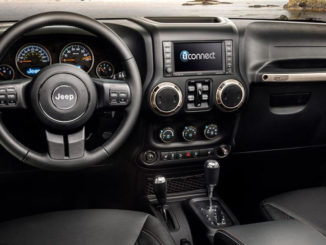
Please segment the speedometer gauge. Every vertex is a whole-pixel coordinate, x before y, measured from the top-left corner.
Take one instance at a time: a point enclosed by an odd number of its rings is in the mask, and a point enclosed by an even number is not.
[[[8,65],[4,64],[2,65],[0,65],[0,79],[1,81],[12,80],[14,79],[14,71],[12,67]]]
[[[65,63],[72,64],[83,70],[87,72],[89,72],[93,66],[94,62],[94,57],[92,52],[90,48],[86,45],[82,43],[71,43],[66,46],[65,46],[61,52],[60,57],[59,59],[61,63]]]
[[[32,77],[36,76],[39,71],[46,66],[50,65],[52,61],[49,53],[47,49],[41,45],[39,44],[27,44],[20,48],[16,56],[16,64],[17,68],[21,74],[27,77]]]

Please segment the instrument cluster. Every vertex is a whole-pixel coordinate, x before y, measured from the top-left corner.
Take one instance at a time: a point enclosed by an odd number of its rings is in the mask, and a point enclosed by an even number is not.
[[[30,78],[34,77],[45,67],[54,63],[65,63],[74,65],[90,74],[90,76],[105,79],[114,79],[121,76],[121,70],[114,57],[111,56],[105,57],[106,50],[97,48],[101,45],[93,45],[98,50],[94,51],[89,45],[83,42],[75,41],[63,43],[62,40],[60,44],[55,44],[51,43],[50,47],[46,47],[43,43],[35,42],[22,43],[18,48],[12,48],[12,54],[0,63],[0,81],[10,80],[22,78]],[[12,57],[14,57],[14,62],[12,61]]]

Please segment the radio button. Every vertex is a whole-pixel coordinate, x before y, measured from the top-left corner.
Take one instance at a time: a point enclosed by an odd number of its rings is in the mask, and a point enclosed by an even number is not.
[[[165,65],[171,65],[171,59],[165,59]]]
[[[164,53],[166,54],[167,53],[171,53],[171,49],[172,51],[171,47],[164,47]]]
[[[232,41],[231,40],[227,40],[226,42],[225,40],[225,44],[228,46],[232,46]]]
[[[166,67],[166,69],[165,69],[167,73],[172,73],[172,68],[170,67]]]

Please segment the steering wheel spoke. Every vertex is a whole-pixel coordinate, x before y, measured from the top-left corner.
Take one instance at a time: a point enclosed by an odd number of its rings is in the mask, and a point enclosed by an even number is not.
[[[32,79],[18,79],[16,80],[4,81],[0,83],[0,110],[3,109],[27,109],[27,105],[26,100],[25,93],[27,86],[31,83]]]
[[[84,156],[85,152],[85,128],[83,127],[82,129],[74,133],[65,135],[55,134],[48,131],[46,131],[46,137],[48,144],[48,151],[49,155],[52,159],[61,160],[65,160],[82,158]]]
[[[99,98],[98,99],[97,109],[105,108],[109,108],[114,109],[123,108],[129,105],[131,101],[131,94],[129,85],[127,82],[119,80],[107,79],[97,79],[93,78],[93,80],[97,88]]]

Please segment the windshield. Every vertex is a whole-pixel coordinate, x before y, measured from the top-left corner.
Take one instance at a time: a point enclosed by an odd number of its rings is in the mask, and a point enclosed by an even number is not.
[[[263,19],[297,20],[314,21],[326,21],[326,0],[37,0],[0,0],[1,7],[0,10],[0,21],[19,20],[33,14],[50,11],[70,11],[80,13],[95,18],[129,17],[166,16],[216,16],[232,18]]]

